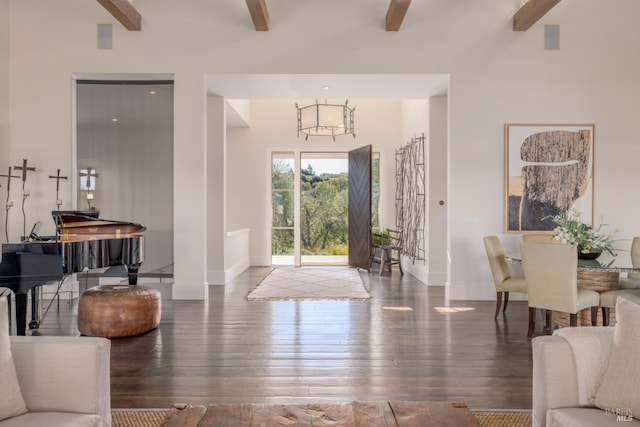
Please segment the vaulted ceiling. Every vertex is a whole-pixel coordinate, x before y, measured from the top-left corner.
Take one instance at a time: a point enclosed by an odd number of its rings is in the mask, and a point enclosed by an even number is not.
[[[561,0],[529,0],[524,2],[517,12],[513,15],[513,31],[526,31],[556,5]],[[127,29],[131,31],[141,31],[141,15],[134,7],[131,0],[96,0]],[[385,17],[385,31],[399,31],[412,0],[391,0]],[[246,0],[249,15],[256,31],[269,31],[269,15],[266,0]]]

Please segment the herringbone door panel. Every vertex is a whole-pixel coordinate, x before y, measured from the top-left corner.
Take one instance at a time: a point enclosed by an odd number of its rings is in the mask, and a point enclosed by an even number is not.
[[[369,145],[350,151],[348,159],[348,229],[349,265],[369,270],[371,265],[371,209],[372,203],[371,180],[372,146]]]

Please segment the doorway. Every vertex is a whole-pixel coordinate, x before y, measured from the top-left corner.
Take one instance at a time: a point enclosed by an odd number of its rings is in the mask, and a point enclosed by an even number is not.
[[[274,152],[271,156],[271,251],[272,265],[297,266],[308,265],[347,265],[349,260],[349,236],[348,181],[349,167],[348,152]],[[371,222],[375,228],[378,223],[378,206],[380,186],[379,153],[373,153],[372,168],[372,197]]]
[[[95,80],[86,76],[75,78],[76,144],[72,188],[75,192],[74,205],[62,208],[83,211],[92,211],[102,219],[131,222],[144,225],[144,261],[141,266],[140,273],[162,277],[172,273],[173,257],[173,93],[173,80],[143,80],[141,75],[137,80],[125,80],[116,76],[101,75],[102,80]]]
[[[300,174],[300,233],[301,265],[346,265],[348,260],[348,162],[347,153],[301,153],[300,159],[302,167]]]

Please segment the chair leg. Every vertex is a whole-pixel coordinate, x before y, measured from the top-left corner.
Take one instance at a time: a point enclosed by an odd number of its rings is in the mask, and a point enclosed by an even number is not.
[[[610,308],[608,307],[602,307],[602,322],[603,326],[609,326],[610,320]]]
[[[496,311],[495,309],[494,319],[497,319],[498,314],[500,310],[502,302],[502,292],[497,292],[496,305]]]
[[[383,274],[384,268],[386,261],[386,252],[384,248],[380,248],[381,254],[380,265],[379,276],[381,276]]]
[[[535,324],[536,308],[534,307],[529,307],[529,318],[528,331],[527,338],[530,339],[533,337],[533,333]]]
[[[552,318],[552,310],[546,309],[545,311],[544,309],[545,319],[545,324],[544,331],[545,333],[550,335],[553,331]]]
[[[577,313],[570,313],[570,326],[572,327],[576,327],[577,325]]]
[[[595,307],[591,307],[591,325],[593,326],[597,326],[598,307],[596,305]]]
[[[507,305],[509,300],[509,292],[504,292],[504,300],[503,311],[503,315],[506,314]]]

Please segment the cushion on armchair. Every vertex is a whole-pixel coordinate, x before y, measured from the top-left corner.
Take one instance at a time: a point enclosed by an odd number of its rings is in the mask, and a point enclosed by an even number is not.
[[[2,382],[0,389],[0,420],[10,418],[27,412],[27,408],[21,392],[11,351],[9,335],[7,299],[4,297],[0,297],[0,378]]]
[[[637,359],[640,352],[640,305],[623,298],[619,297],[616,304],[616,321],[613,344],[610,358],[601,383],[596,392],[594,403],[597,407],[613,414],[640,419],[640,373],[640,364]]]
[[[613,327],[597,327],[586,326],[580,327],[561,328],[555,331],[553,335],[563,337],[571,347],[574,357],[576,368],[578,392],[578,403],[583,406],[593,406],[595,394],[601,382],[607,368],[612,344]]]

